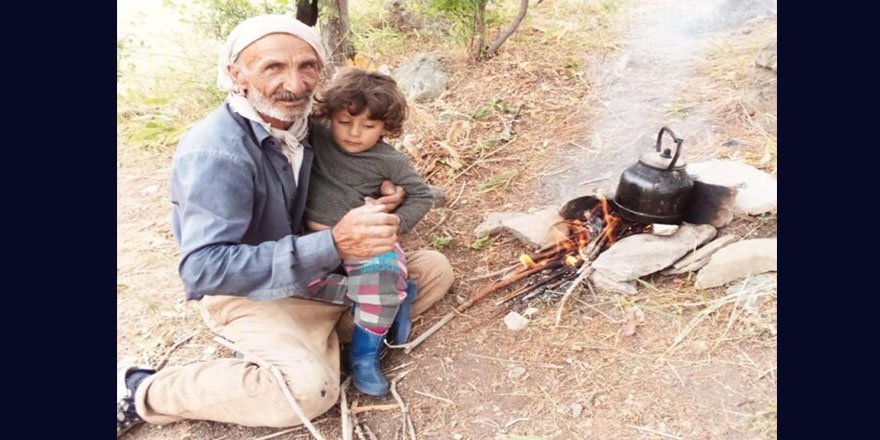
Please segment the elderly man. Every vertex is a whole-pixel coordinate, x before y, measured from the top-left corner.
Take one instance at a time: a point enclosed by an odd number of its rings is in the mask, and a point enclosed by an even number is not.
[[[233,342],[246,356],[154,370],[128,366],[118,368],[117,436],[140,422],[166,423],[184,419],[202,419],[251,426],[285,427],[302,424],[278,385],[286,385],[308,418],[322,414],[337,402],[340,382],[340,347],[336,328],[352,330],[346,303],[323,299],[313,283],[336,269],[345,258],[364,258],[391,250],[397,238],[400,218],[390,213],[404,198],[390,183],[380,198],[350,211],[331,229],[302,236],[304,209],[314,149],[327,146],[310,144],[308,114],[325,58],[319,38],[309,27],[287,16],[269,15],[247,19],[232,31],[220,55],[218,84],[231,92],[226,101],[184,135],[174,156],[171,187],[174,235],[182,251],[179,271],[189,300],[199,300],[204,321],[215,332]],[[407,306],[417,315],[440,299],[452,284],[451,266],[443,255],[432,251],[416,251],[407,256],[409,273],[420,289],[417,299]],[[278,384],[271,372],[247,356],[278,367],[287,384]]]

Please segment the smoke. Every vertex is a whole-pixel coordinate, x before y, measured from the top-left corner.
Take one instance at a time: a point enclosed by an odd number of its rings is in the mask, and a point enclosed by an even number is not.
[[[608,196],[613,195],[620,173],[638,160],[639,156],[655,144],[658,130],[667,124],[680,136],[685,138],[685,156],[693,141],[712,138],[712,128],[708,122],[708,115],[699,108],[689,109],[685,120],[671,121],[668,115],[670,109],[680,104],[676,96],[688,87],[695,69],[712,36],[736,29],[752,19],[775,13],[776,0],[642,0],[626,19],[622,49],[593,64],[591,73],[595,90],[604,110],[593,127],[591,137],[577,144],[590,146],[589,151],[573,149],[562,154],[580,165],[576,169],[564,175],[551,176],[538,186],[543,198],[561,203],[598,188]],[[590,185],[578,186],[581,182],[606,175],[610,178]]]

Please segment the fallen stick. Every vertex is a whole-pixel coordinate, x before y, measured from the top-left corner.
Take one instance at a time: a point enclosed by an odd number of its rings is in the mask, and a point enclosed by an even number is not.
[[[536,289],[543,286],[551,281],[554,281],[569,272],[565,269],[561,269],[543,280],[531,285],[525,286],[503,297],[494,304],[497,306],[523,295],[535,290]]]
[[[340,409],[342,429],[342,434],[343,440],[352,440],[353,428],[349,414],[350,411],[348,406],[346,393],[352,378],[350,375],[342,384],[340,392]]]
[[[591,265],[589,267],[589,262],[585,262],[583,267],[581,268],[580,273],[573,283],[565,292],[560,302],[560,304],[556,314],[555,324],[557,327],[560,323],[565,304],[567,300],[572,293],[592,271]]]
[[[398,403],[402,413],[402,432],[405,437],[407,433],[407,425],[406,421],[408,416],[407,409],[401,397],[397,391],[396,386],[397,382],[405,377],[412,370],[408,370],[404,372],[399,374],[391,381],[390,390],[393,396]],[[417,440],[413,436],[411,440]]]
[[[371,411],[381,411],[392,410],[398,408],[398,405],[394,404],[382,404],[378,405],[371,405],[360,407],[356,407],[352,408],[352,413],[355,415],[366,412]]]
[[[543,264],[528,270],[510,275],[510,277],[494,283],[481,291],[473,295],[465,302],[446,315],[433,326],[423,333],[416,339],[406,344],[388,347],[395,348],[404,348],[404,352],[408,354],[425,340],[436,332],[459,314],[473,305],[491,293],[508,286],[512,284],[542,270],[555,268],[561,265],[561,261],[548,264]]]
[[[155,370],[160,370],[166,365],[170,358],[173,352],[185,343],[194,337],[200,331],[195,331],[177,342],[168,350],[163,359],[155,368]]]
[[[314,437],[319,440],[325,440],[305,414],[293,396],[286,382],[277,367],[253,355],[239,347],[237,347],[231,342],[217,335],[214,340],[220,344],[225,346],[234,352],[237,351],[243,354],[246,358],[269,371],[275,379],[277,384],[294,412]]]

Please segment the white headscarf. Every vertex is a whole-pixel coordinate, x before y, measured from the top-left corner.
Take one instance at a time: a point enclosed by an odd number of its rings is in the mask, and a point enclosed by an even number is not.
[[[323,67],[326,57],[320,38],[312,28],[290,16],[282,15],[260,15],[245,20],[238,24],[230,33],[221,50],[218,62],[218,77],[217,84],[220,89],[233,92],[234,84],[227,66],[235,62],[241,51],[254,42],[267,35],[274,33],[285,33],[293,35],[307,42],[315,51]]]
[[[218,87],[229,92],[227,99],[233,110],[244,117],[260,124],[277,139],[282,141],[280,151],[287,159],[291,165],[295,181],[297,181],[302,161],[303,153],[300,141],[306,137],[308,126],[308,115],[311,109],[311,103],[306,109],[302,118],[294,122],[286,131],[273,128],[258,115],[244,95],[235,90],[235,85],[227,66],[234,63],[242,51],[252,43],[272,33],[285,33],[293,35],[308,43],[315,51],[322,66],[325,65],[326,57],[319,36],[308,26],[292,17],[281,15],[260,15],[242,21],[231,32],[221,50],[218,61]]]

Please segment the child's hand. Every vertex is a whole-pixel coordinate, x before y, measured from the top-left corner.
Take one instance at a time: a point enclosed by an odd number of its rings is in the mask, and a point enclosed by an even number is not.
[[[373,205],[383,205],[385,212],[391,213],[395,211],[403,202],[405,198],[405,191],[403,187],[394,185],[391,181],[385,180],[380,187],[380,192],[383,196],[377,199],[370,197],[365,197],[365,203]]]

